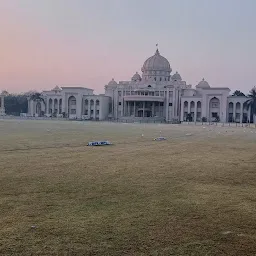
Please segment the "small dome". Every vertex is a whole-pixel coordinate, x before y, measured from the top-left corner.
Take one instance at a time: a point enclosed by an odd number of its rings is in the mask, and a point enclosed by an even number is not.
[[[132,81],[137,82],[137,81],[141,81],[141,76],[137,73],[139,72],[136,72],[131,79]]]
[[[176,72],[172,77],[173,80],[180,80],[178,81],[182,80],[182,79],[179,73],[176,71]]]
[[[53,91],[61,91],[60,87],[59,86],[55,86],[52,90]]]
[[[210,86],[207,81],[206,82],[204,78],[203,77],[202,81],[199,82],[197,86],[196,84],[196,88],[204,88],[202,89],[210,88]]]
[[[150,71],[160,71],[171,72],[172,70],[170,66],[170,64],[168,60],[164,57],[160,55],[159,50],[157,49],[155,54],[147,59],[144,63],[144,64],[141,70],[143,71],[141,72]]]
[[[112,80],[107,84],[110,85],[118,85],[116,81],[115,81],[113,77]]]

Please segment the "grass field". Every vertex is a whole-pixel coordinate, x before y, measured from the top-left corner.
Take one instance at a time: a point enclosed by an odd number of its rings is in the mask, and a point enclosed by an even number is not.
[[[0,120],[0,255],[154,255],[192,255],[196,256],[223,255],[256,255],[256,133],[253,129],[175,125],[139,124],[126,124],[56,121],[36,121]],[[86,147],[87,142],[92,140],[110,140],[115,145],[102,147]],[[152,141],[157,136],[164,136],[169,140],[163,141]]]

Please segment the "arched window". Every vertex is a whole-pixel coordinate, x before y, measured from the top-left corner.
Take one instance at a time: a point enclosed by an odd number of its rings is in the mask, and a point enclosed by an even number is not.
[[[87,107],[88,103],[88,99],[85,100],[85,104]]]
[[[93,106],[94,104],[94,100],[92,98],[90,101],[90,105]]]
[[[58,110],[58,101],[55,97],[54,102],[54,113],[57,114]]]
[[[41,116],[41,102],[37,102],[36,105],[36,114],[38,114],[38,116]]]
[[[99,106],[99,102],[100,103],[98,99],[96,101],[96,106]]]
[[[214,97],[210,100],[211,106],[209,107],[214,108],[219,108],[219,99],[215,97]]]
[[[70,96],[68,100],[68,114],[71,115],[76,115],[76,98],[74,96]]]
[[[218,98],[214,97],[210,100],[209,105],[209,119],[212,121],[219,121],[220,119],[220,100]]]
[[[148,88],[151,88],[151,85],[148,85]]]
[[[200,121],[202,117],[201,114],[202,116],[201,111],[202,111],[201,106],[201,101],[198,101],[197,104],[196,119],[196,121]]]
[[[53,101],[50,97],[49,102],[49,113],[50,115],[53,111],[52,110],[53,105],[52,107],[53,103]]]

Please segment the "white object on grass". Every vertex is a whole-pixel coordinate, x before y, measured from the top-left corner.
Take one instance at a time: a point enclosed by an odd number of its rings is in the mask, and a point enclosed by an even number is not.
[[[153,140],[158,141],[168,140],[164,137],[158,137]]]
[[[91,141],[93,142],[88,142],[87,146],[102,146],[107,145],[111,145],[113,144],[108,141]]]

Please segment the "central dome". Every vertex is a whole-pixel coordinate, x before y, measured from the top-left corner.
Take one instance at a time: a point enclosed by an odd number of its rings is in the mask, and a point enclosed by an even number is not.
[[[141,72],[154,71],[158,71],[171,72],[172,70],[170,66],[170,64],[168,60],[164,57],[160,55],[159,50],[157,49],[155,54],[147,59],[144,63],[144,64],[141,70],[143,71]]]

